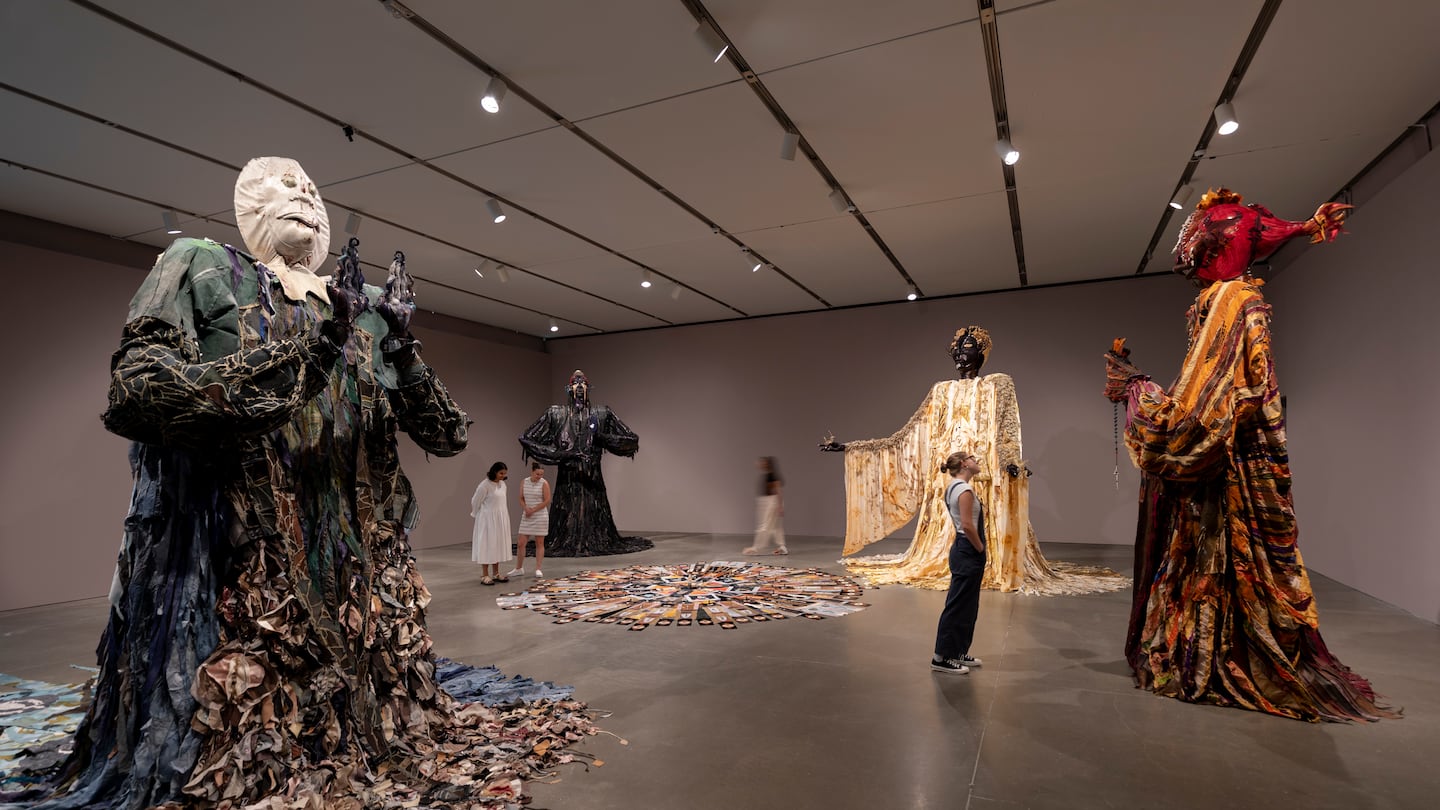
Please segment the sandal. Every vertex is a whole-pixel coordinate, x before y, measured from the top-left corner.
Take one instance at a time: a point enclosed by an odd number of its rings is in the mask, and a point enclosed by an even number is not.
[[[481,580],[481,584],[487,586],[494,585],[495,581],[492,577],[488,576],[484,576]]]
[[[777,555],[788,555],[788,549],[782,545],[771,553]]]
[[[500,583],[508,583],[509,581],[508,576],[502,576],[504,575],[495,577],[495,582]]]

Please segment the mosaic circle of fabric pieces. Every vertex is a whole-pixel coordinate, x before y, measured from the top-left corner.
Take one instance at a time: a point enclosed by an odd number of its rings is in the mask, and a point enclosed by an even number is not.
[[[678,565],[645,565],[614,569],[586,571],[560,578],[537,581],[525,592],[502,594],[496,603],[505,610],[530,609],[555,618],[557,624],[579,621],[627,626],[630,631],[641,631],[653,626],[717,626],[729,630],[744,625],[802,617],[816,620],[849,614],[869,606],[858,600],[863,589],[855,580],[814,569],[800,569],[745,562],[718,561]]]

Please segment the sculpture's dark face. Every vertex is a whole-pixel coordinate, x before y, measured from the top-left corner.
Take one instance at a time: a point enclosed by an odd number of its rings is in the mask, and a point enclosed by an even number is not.
[[[960,379],[971,379],[977,377],[980,369],[985,361],[985,357],[980,345],[973,337],[967,335],[953,351],[952,356]]]
[[[566,390],[574,407],[582,407],[589,404],[588,389],[588,378],[578,370],[572,374]]]

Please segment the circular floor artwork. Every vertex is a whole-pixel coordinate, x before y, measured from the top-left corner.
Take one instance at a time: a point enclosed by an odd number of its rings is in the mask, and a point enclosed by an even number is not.
[[[499,595],[497,605],[506,610],[530,609],[554,617],[556,623],[584,622],[624,625],[635,632],[654,626],[718,626],[726,630],[749,624],[801,617],[817,620],[855,612],[869,606],[858,600],[863,588],[853,579],[812,569],[798,569],[754,563],[717,561],[706,563],[636,566],[614,569],[587,571],[560,578],[536,581],[526,592]]]

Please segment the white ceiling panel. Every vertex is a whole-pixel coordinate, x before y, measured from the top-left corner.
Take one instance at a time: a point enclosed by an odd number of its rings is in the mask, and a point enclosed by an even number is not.
[[[337,128],[192,60],[71,3],[14,3],[0,7],[0,77],[20,88],[237,166],[256,156],[277,155],[298,159],[316,179],[349,177],[401,163],[393,154],[365,142],[348,143]],[[264,49],[252,49],[250,60],[261,59]],[[197,45],[218,37],[211,30]]]
[[[633,257],[750,315],[756,315],[821,308],[821,303],[776,273],[763,269],[757,272],[750,271],[746,259],[730,241],[718,236],[710,236],[700,240],[657,246],[629,252]]]
[[[512,265],[520,266],[592,255],[600,249],[507,207],[507,220],[494,224],[486,212],[484,195],[418,164],[413,165],[327,186],[322,190],[326,196],[360,211],[373,213]]]
[[[101,4],[148,29],[191,47],[203,43],[204,55],[423,159],[557,125],[517,97],[507,99],[500,114],[485,113],[478,104],[489,78],[457,56],[439,47],[419,29],[392,16],[380,3],[349,0],[250,0],[244,3],[177,3],[172,0],[107,0]],[[233,32],[232,36],[215,36],[217,31]]]
[[[738,82],[597,119],[586,124],[587,131],[731,233],[808,221],[834,215],[824,182],[804,160],[786,161],[779,159],[783,131],[745,83]]]
[[[734,311],[691,290],[682,290],[678,298],[672,298],[674,283],[652,273],[652,287],[641,288],[643,270],[631,261],[609,254],[599,254],[587,258],[534,266],[532,270],[543,275],[590,291],[674,323],[720,319],[736,316]]]
[[[12,166],[0,165],[0,209],[18,212],[34,217],[110,235],[137,232],[160,224],[160,212],[151,206]]]
[[[470,292],[558,317],[577,321],[602,330],[661,325],[660,321],[606,302],[587,293],[571,290],[547,280],[550,276],[541,269],[533,273],[517,268],[510,270],[508,282],[502,282],[491,267],[482,279],[473,272],[481,260],[473,255],[441,243],[399,230],[377,220],[366,219],[360,227],[360,258],[371,265],[365,268],[368,283],[384,284],[384,271],[397,249],[405,252],[408,270],[416,277],[452,287],[454,292],[433,289],[423,296],[416,292],[421,306],[456,317],[466,317],[466,309],[456,303]],[[336,232],[332,238],[332,251],[339,251],[349,236]],[[335,216],[332,208],[332,231],[340,231],[344,223],[343,215]],[[514,322],[507,321],[503,326],[515,329]]]
[[[999,23],[1013,140],[1023,153],[1016,171],[1029,284],[1044,284],[1133,273],[1198,139],[1260,7],[1260,0],[1227,0],[1191,7],[1136,0],[1099,0],[1084,4],[1050,3],[1004,16]],[[1084,65],[1103,64],[1113,74],[1127,77],[1110,92],[1096,93],[1095,76],[1087,71],[1056,71],[1056,64]],[[1184,37],[1137,36],[1138,31],[1184,30]]]
[[[1241,129],[1212,143],[1212,153],[1230,153],[1372,133],[1390,143],[1438,101],[1440,82],[1440,3],[1411,0],[1375,0],[1359,5],[1341,0],[1311,0],[1283,3],[1234,100]],[[1345,166],[1336,166],[1335,186],[1347,181],[1375,155],[1355,155]],[[1325,172],[1329,166],[1311,167]]]
[[[875,2],[871,0],[791,0],[785,4],[764,0],[720,0],[705,4],[755,71],[761,73],[797,63],[877,44],[977,17],[977,5],[953,0],[908,0],[904,2]]]
[[[859,223],[849,215],[837,215],[822,220],[740,234],[741,238],[767,259],[833,305],[839,306],[903,298],[908,291],[907,283]]]
[[[1008,206],[1003,192],[876,212],[868,217],[927,297],[1012,288],[1019,284],[1009,226]]]
[[[697,23],[680,2],[673,0],[613,0],[609,2],[524,2],[478,3],[471,0],[414,0],[409,6],[572,122],[736,79],[729,62],[711,63],[693,33]]]
[[[0,120],[7,122],[0,130],[0,157],[156,202],[157,206],[142,230],[160,226],[161,209],[169,207],[202,214],[232,207],[236,172],[18,95],[0,92]],[[184,178],[186,182],[176,183],[176,177]]]
[[[863,211],[928,202],[1003,188],[1003,174],[994,151],[995,127],[978,23],[949,28],[768,74],[763,79],[813,147]],[[770,157],[778,147],[779,135],[772,136],[765,154]]]
[[[698,238],[709,233],[710,228],[569,131],[557,129],[464,152],[436,161],[437,165],[518,202],[563,225],[617,250]]]
[[[177,43],[173,48],[77,2],[19,2],[0,3],[0,84],[0,157],[75,178],[79,185],[5,167],[0,207],[160,247],[159,206],[193,209],[221,222],[184,222],[186,234],[237,243],[229,212],[234,176],[205,158],[236,166],[266,153],[298,158],[324,190],[335,231],[343,231],[345,207],[363,212],[362,256],[380,277],[393,249],[404,249],[424,286],[422,307],[544,336],[550,315],[607,330],[818,309],[819,301],[775,272],[750,273],[736,246],[512,92],[500,115],[486,115],[474,103],[487,77],[411,21],[395,19],[375,0],[184,4],[161,0],[101,0],[104,8]],[[851,218],[834,213],[819,173],[804,159],[779,160],[782,129],[727,59],[712,65],[700,50],[687,4],[668,0],[489,2],[409,0],[419,14],[806,286],[837,306],[892,301],[906,293],[900,276]],[[706,5],[928,297],[1016,287],[1018,281],[976,5],[928,0],[876,4],[859,0],[709,0]],[[1000,0],[998,29],[1014,140],[1025,155],[1016,172],[1030,284],[1132,274],[1263,1],[1215,0],[1203,8],[1135,0]],[[1440,3],[1423,0],[1293,0],[1282,5],[1237,92],[1241,132],[1212,141],[1195,185],[1228,185],[1289,218],[1309,213],[1433,105],[1440,82]],[[336,124],[237,79],[232,69],[396,144],[396,152],[365,141],[347,142]],[[704,293],[638,288],[639,270],[608,251],[620,251]],[[515,201],[585,238],[509,209],[510,221],[495,226],[483,210],[487,192]],[[478,253],[518,267],[509,284],[473,276]],[[1164,270],[1182,216],[1175,216],[1161,238],[1152,267]],[[457,181],[415,163],[406,153],[437,160]],[[151,206],[85,187],[85,182],[151,201]],[[218,70],[183,52],[188,47],[220,62]],[[123,134],[105,121],[161,140]]]

